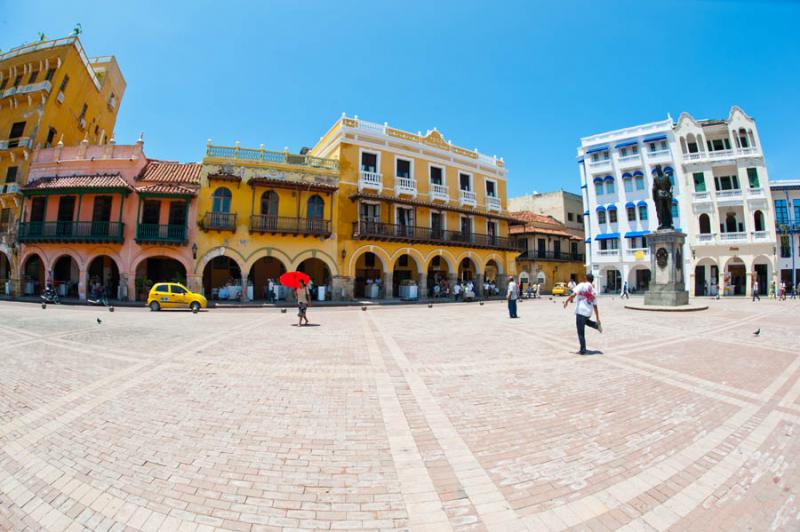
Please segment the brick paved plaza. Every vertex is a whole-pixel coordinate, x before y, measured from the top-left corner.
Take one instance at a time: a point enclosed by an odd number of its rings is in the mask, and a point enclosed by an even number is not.
[[[317,327],[297,328],[292,310],[213,310],[199,314],[120,309],[113,313],[96,308],[0,303],[0,329],[4,336],[0,374],[0,530],[288,530],[292,529],[411,530],[796,530],[800,529],[800,363],[797,301],[712,300],[705,312],[666,314],[630,311],[611,298],[600,300],[605,334],[588,331],[589,347],[603,354],[577,357],[573,314],[547,299],[521,303],[519,320],[508,320],[503,302],[372,308],[311,308],[310,317]]]

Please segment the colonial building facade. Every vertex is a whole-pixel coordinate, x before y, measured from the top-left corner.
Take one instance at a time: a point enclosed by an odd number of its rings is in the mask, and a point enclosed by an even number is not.
[[[82,140],[95,144],[103,144],[112,138],[118,110],[126,88],[125,81],[114,57],[110,56],[88,58],[77,35],[66,38],[33,43],[14,48],[0,55],[0,274],[7,279],[17,276],[13,270],[16,241],[17,217],[21,203],[20,189],[25,185],[33,151],[37,148],[54,147],[59,140],[66,146],[76,145]]]
[[[692,294],[742,295],[750,291],[753,280],[758,279],[762,287],[776,278],[775,235],[767,172],[754,120],[735,105],[725,120],[696,120],[687,113],[682,114],[676,124],[670,119],[603,133],[581,139],[578,156],[586,219],[587,266],[598,274],[601,290],[618,291],[625,280],[634,289],[646,290],[650,279],[647,235],[658,227],[651,195],[652,175],[657,165],[674,171],[673,217],[676,228],[686,233],[684,279]]]
[[[778,262],[779,280],[787,285],[787,289],[795,289],[800,278],[800,179],[788,180],[771,181],[770,187],[775,214],[775,220],[778,243]]]

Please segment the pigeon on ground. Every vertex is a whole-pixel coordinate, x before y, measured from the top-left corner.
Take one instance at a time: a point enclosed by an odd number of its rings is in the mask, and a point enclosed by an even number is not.
[[[482,301],[480,301],[480,305],[483,306],[484,304],[484,302]]]
[[[46,309],[46,303],[42,303],[41,305],[42,309]]]
[[[366,305],[362,305],[361,308],[362,311],[366,311],[367,310],[367,306]]]
[[[761,331],[760,332],[760,328],[754,332],[753,335],[755,336],[759,336]]]
[[[96,320],[98,324],[101,324],[102,322],[102,320],[98,317]]]
[[[433,304],[429,302],[428,304],[428,308],[432,308],[433,306]]]
[[[109,307],[109,312],[114,312],[114,307],[112,306]]]
[[[282,308],[281,311],[281,313],[285,314],[287,311],[287,309],[286,308]]]

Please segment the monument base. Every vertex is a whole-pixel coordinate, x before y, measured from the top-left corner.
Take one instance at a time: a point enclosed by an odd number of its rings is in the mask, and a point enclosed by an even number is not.
[[[682,251],[686,235],[671,229],[660,229],[647,237],[650,250],[651,268],[653,274],[648,291],[644,294],[644,302],[645,306],[674,307],[688,305],[689,295],[683,280],[683,265]]]

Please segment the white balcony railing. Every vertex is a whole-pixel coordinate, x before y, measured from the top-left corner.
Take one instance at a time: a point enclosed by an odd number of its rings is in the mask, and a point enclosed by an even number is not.
[[[659,150],[647,152],[648,159],[671,159],[670,153],[669,149],[663,149]]]
[[[496,197],[491,196],[487,196],[486,201],[486,205],[487,209],[491,211],[495,211],[499,212],[501,210],[501,206],[500,199]]]
[[[477,203],[476,199],[476,195],[473,191],[465,190],[460,190],[459,200],[462,205],[468,205],[475,206]]]
[[[718,200],[735,199],[741,199],[742,195],[742,189],[731,189],[729,190],[725,190],[717,191],[716,195]]]
[[[758,152],[758,148],[752,147],[748,147],[746,148],[738,148],[737,151],[737,155],[743,156],[752,155],[758,155],[759,151]]]
[[[727,149],[725,150],[719,150],[708,152],[708,157],[713,160],[726,159],[732,158],[734,154],[732,149]]]
[[[754,231],[752,234],[753,239],[756,240],[768,240],[770,236],[768,231]]]
[[[758,148],[750,147],[748,148],[738,148],[735,152],[731,149],[718,150],[709,152],[704,151],[693,153],[684,153],[683,158],[688,161],[717,160],[731,159],[735,156],[749,156],[760,155]]]
[[[606,168],[611,169],[611,159],[599,159],[595,161],[590,159],[589,166],[595,169],[599,169],[601,170]]]
[[[28,94],[42,90],[48,93],[51,91],[51,81],[41,81],[43,82],[23,85],[16,87],[12,87],[0,92],[0,99],[18,94]]]
[[[599,257],[618,257],[620,253],[620,249],[601,249],[597,251]]]
[[[431,199],[434,200],[448,201],[449,197],[447,187],[444,185],[431,183],[430,187],[430,191]]]
[[[716,241],[716,234],[714,233],[701,233],[697,234],[697,239],[698,243],[712,243]]]
[[[759,187],[757,188],[750,188],[748,191],[748,196],[751,197],[763,197],[765,192],[763,188]]]
[[[397,195],[403,195],[401,194],[416,196],[417,191],[416,180],[411,178],[399,177],[395,177],[395,191]]]
[[[711,197],[709,192],[705,191],[707,192],[694,192],[693,195],[693,201],[698,202],[702,202],[711,201]]]
[[[29,137],[21,137],[19,138],[3,140],[0,140],[0,149],[6,149],[13,148],[17,147],[30,149],[32,146],[32,139]]]
[[[720,240],[725,241],[742,241],[747,239],[747,232],[724,232],[719,234]]]
[[[629,168],[641,165],[641,155],[637,153],[632,155],[620,156],[618,159],[619,166],[622,168]]]
[[[635,257],[641,253],[643,258],[649,257],[649,248],[627,248],[626,251],[626,256],[631,257]]]
[[[370,189],[381,191],[383,187],[382,184],[382,174],[377,172],[371,172],[362,170],[360,173],[358,186],[359,190]]]

